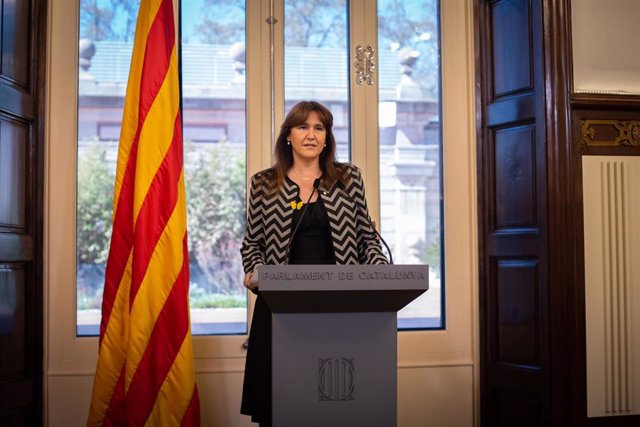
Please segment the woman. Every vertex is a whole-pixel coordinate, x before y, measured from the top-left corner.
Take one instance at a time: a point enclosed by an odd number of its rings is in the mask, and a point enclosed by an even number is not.
[[[370,223],[361,174],[358,168],[352,165],[338,163],[336,159],[336,144],[332,131],[333,117],[330,111],[319,102],[303,101],[293,107],[282,124],[275,148],[275,166],[255,174],[251,179],[246,233],[241,251],[245,273],[244,285],[257,294],[249,340],[241,411],[263,426],[271,426],[271,314],[258,290],[252,288],[251,277],[257,267],[266,264],[386,264],[387,260],[383,253],[377,236]]]

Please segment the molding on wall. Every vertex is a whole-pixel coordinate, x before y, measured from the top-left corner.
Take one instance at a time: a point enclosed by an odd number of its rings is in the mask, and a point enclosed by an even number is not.
[[[573,92],[570,98],[570,103],[573,108],[591,108],[602,109],[637,110],[640,103],[640,94],[633,94],[627,93],[623,94],[619,93],[582,92]]]
[[[640,121],[634,120],[613,120],[591,119],[581,120],[581,144],[589,146],[633,146],[640,147]]]
[[[466,360],[442,361],[431,362],[427,361],[405,362],[398,362],[397,369],[445,368],[474,367],[474,362],[470,359]],[[221,374],[244,373],[244,358],[241,361],[242,366],[216,366],[198,367],[196,370],[196,375],[207,374]],[[69,370],[56,369],[48,372],[48,377],[82,377],[87,376],[92,378],[95,374],[95,370],[85,370],[87,369],[73,371]]]
[[[399,362],[397,366],[399,370],[400,369],[430,368],[440,368],[463,367],[474,367],[474,361],[470,359],[468,360],[451,361],[425,362]]]

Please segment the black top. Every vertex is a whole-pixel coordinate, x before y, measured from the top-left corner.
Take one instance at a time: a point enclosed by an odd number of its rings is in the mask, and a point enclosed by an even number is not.
[[[292,220],[292,227],[294,227],[302,220],[296,231],[291,244],[289,264],[335,264],[335,260],[331,238],[331,233],[329,219],[321,199],[318,199],[316,202],[308,203],[303,216],[304,205],[299,209],[294,210]]]
[[[272,387],[271,370],[271,313],[262,296],[258,293],[255,306],[249,339],[249,343],[245,368],[241,413],[251,416],[252,422],[260,422],[261,426],[271,426]],[[313,203],[309,203],[303,217],[301,208],[294,210],[292,217],[292,231],[302,216],[302,220],[291,242],[290,264],[335,264],[329,219],[323,202],[319,199]]]

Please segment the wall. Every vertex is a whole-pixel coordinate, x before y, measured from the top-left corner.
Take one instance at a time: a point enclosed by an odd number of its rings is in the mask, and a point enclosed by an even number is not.
[[[472,6],[469,0],[442,1],[443,115],[446,248],[446,330],[405,332],[398,334],[398,424],[403,427],[431,425],[458,427],[473,426],[477,417],[477,278],[474,110],[473,75]],[[88,409],[97,352],[97,338],[76,338],[75,333],[75,196],[77,60],[77,0],[49,0],[46,143],[45,219],[45,404],[47,426],[84,426]],[[248,418],[239,415],[240,394],[244,363],[243,336],[194,337],[194,350],[204,426],[249,426]],[[248,129],[248,139],[254,150],[247,163],[251,171],[264,162],[269,149],[259,145],[261,129]],[[248,57],[248,93],[258,96],[267,92],[260,86],[261,76]],[[269,125],[260,109],[265,100],[249,104],[247,122]],[[248,16],[248,29],[264,21],[260,16]],[[248,43],[265,43],[255,35],[248,35]]]
[[[636,55],[628,54],[636,46],[636,17],[640,11],[640,3],[632,0],[616,0],[605,3],[589,0],[572,0],[571,7],[572,66],[570,83],[571,146],[575,181],[576,231],[576,268],[578,277],[576,289],[576,333],[579,355],[573,368],[576,386],[584,392],[575,394],[578,419],[589,425],[638,425],[640,418],[638,410],[639,377],[636,369],[640,338],[634,325],[638,323],[639,269],[635,260],[639,259],[637,210],[638,200],[633,184],[637,179],[640,151],[640,113],[640,61]]]
[[[603,92],[625,94],[633,93],[640,94],[640,57],[632,53],[637,49],[637,18],[640,13],[640,3],[635,0],[611,0],[604,2],[597,0],[581,0],[571,2],[574,76],[574,92]]]

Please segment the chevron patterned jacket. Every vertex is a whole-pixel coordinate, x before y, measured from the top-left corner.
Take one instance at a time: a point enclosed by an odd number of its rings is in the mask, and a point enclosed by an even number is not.
[[[246,234],[242,245],[241,252],[245,273],[253,271],[261,264],[282,264],[286,262],[287,246],[291,238],[293,210],[290,203],[296,200],[298,193],[298,186],[287,178],[278,192],[269,194],[264,182],[269,170],[264,170],[254,175],[251,180],[248,207]],[[382,251],[379,240],[368,220],[368,211],[366,203],[364,185],[360,170],[356,166],[348,165],[346,170],[349,177],[347,186],[335,185],[331,188],[327,188],[320,184],[318,191],[329,218],[334,253],[337,264],[387,264],[388,262]]]

